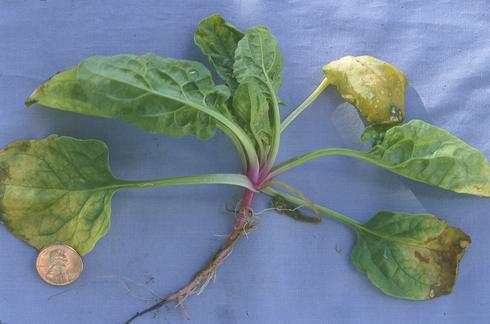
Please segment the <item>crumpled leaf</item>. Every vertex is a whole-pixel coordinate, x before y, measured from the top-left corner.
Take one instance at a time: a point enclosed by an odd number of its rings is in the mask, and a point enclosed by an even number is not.
[[[386,294],[403,299],[424,300],[433,298],[451,293],[456,280],[459,262],[471,242],[470,237],[457,228],[451,227],[445,222],[432,215],[426,214],[414,215],[388,211],[384,211],[377,214],[358,229],[358,238],[352,252],[352,261],[359,271],[366,274],[369,280],[378,288]]]
[[[447,131],[420,120],[413,120],[408,123],[393,127],[386,131],[380,143],[374,146],[369,152],[360,154],[364,159],[388,170],[414,180],[457,192],[490,197],[490,166],[485,156],[475,149]]]
[[[98,240],[105,235],[109,228],[110,220],[111,200],[114,193],[118,188],[118,180],[112,176],[109,165],[108,149],[104,143],[96,140],[81,140],[53,135],[42,140],[18,141],[6,147],[0,154],[0,221],[16,236],[38,249],[53,243],[63,243],[72,246],[79,254],[83,255],[91,251]]]
[[[265,96],[256,83],[251,82],[240,84],[233,98],[232,113],[238,123],[242,126],[249,136],[256,144],[257,149],[259,153],[268,154],[272,140],[273,132],[269,114],[269,104]]]
[[[403,72],[392,65],[371,56],[347,56],[323,66],[323,70],[329,83],[335,85],[343,98],[357,108],[362,117],[366,119],[369,124],[398,123],[403,121],[405,113],[404,108],[404,98],[405,92],[408,82]]]
[[[272,120],[279,103],[278,92],[282,79],[283,58],[277,41],[268,28],[261,26],[257,26],[248,30],[238,44],[235,54],[234,75],[239,84],[237,91],[234,97],[232,113],[241,125],[245,125],[248,133],[252,135],[262,160],[265,160],[272,144],[274,135],[278,130],[274,130]]]
[[[232,91],[235,90],[238,84],[233,75],[233,65],[235,61],[235,53],[239,40],[243,38],[244,34],[233,25],[226,21],[218,14],[214,14],[202,20],[199,24],[194,36],[194,42],[197,45],[221,78],[225,81]]]
[[[36,89],[26,102],[27,106],[36,103],[52,108],[95,116],[120,119],[137,126],[147,131],[173,136],[193,135],[200,139],[207,139],[215,135],[216,121],[211,115],[218,114],[230,117],[225,103],[230,95],[229,89],[223,85],[215,86],[210,73],[201,63],[184,60],[164,59],[152,54],[142,56],[128,55],[121,55],[109,57],[96,56],[84,60],[76,67],[55,75]]]
[[[250,29],[246,32],[244,37],[239,41],[237,49],[235,53],[234,74],[239,83],[244,83],[255,82],[270,101],[274,97],[277,102],[277,93],[282,82],[282,76],[283,58],[277,41],[268,28],[262,26],[258,26]]]

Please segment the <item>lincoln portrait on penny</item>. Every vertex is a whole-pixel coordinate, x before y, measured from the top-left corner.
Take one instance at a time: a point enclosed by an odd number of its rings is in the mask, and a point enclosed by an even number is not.
[[[67,267],[68,259],[65,253],[62,249],[56,249],[51,251],[49,255],[50,263],[51,264],[46,274],[47,278],[55,282],[64,282],[69,280],[69,275],[67,272]]]

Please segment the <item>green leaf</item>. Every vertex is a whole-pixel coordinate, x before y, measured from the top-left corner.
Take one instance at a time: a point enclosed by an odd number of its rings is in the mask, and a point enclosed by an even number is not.
[[[121,119],[148,131],[173,136],[193,135],[201,139],[208,139],[214,135],[217,120],[226,125],[230,122],[225,102],[230,94],[226,86],[215,86],[210,73],[201,63],[183,60],[166,59],[150,54],[142,56],[122,55],[107,57],[92,57],[81,62],[77,67],[55,75],[45,83],[36,89],[26,102],[26,106],[35,103],[57,109],[103,117]]]
[[[366,223],[362,224],[336,211],[307,201],[272,188],[267,186],[260,191],[280,201],[272,207],[289,211],[296,211],[299,205],[322,213],[348,226],[357,233],[357,239],[352,252],[352,261],[359,271],[366,274],[369,280],[386,294],[404,299],[421,300],[433,298],[450,293],[456,280],[459,263],[471,242],[470,237],[457,228],[451,227],[445,222],[432,215],[426,214],[415,215],[397,212],[385,211],[379,212]]]
[[[262,26],[250,28],[246,33],[244,37],[239,41],[237,49],[235,53],[234,76],[240,84],[256,84],[254,91],[259,91],[263,94],[259,95],[253,94],[258,98],[262,96],[266,98],[268,105],[261,105],[262,111],[260,114],[265,116],[266,108],[272,128],[270,149],[268,148],[261,150],[269,152],[268,157],[262,157],[262,162],[265,162],[265,170],[269,170],[276,158],[278,152],[280,140],[280,119],[278,91],[282,81],[282,72],[283,60],[277,40],[267,28]]]
[[[370,144],[373,146],[382,143],[385,134],[387,130],[396,125],[394,124],[373,124],[366,127],[361,135],[361,140]]]
[[[456,192],[485,196],[490,196],[490,167],[486,158],[477,150],[445,130],[429,124],[420,120],[413,120],[409,123],[391,128],[386,132],[381,143],[375,146],[367,153],[361,153],[367,160],[379,166],[411,179]]]
[[[232,91],[235,90],[238,84],[233,75],[233,65],[235,61],[235,53],[238,43],[244,34],[233,25],[229,23],[218,14],[215,14],[202,20],[199,25],[194,35],[194,42],[197,45],[221,78],[225,81]]]
[[[112,176],[109,165],[108,150],[105,144],[96,140],[80,140],[54,135],[42,140],[18,141],[6,147],[0,154],[0,222],[4,223],[12,233],[37,249],[53,243],[66,243],[83,255],[91,251],[98,240],[105,235],[108,230],[110,222],[111,199],[118,186],[118,180]]]
[[[273,98],[277,104],[277,93],[282,81],[282,76],[283,58],[277,41],[268,28],[262,26],[258,26],[250,29],[246,32],[244,37],[239,41],[237,49],[235,53],[234,74],[239,83],[243,83],[256,82],[270,100]]]
[[[457,228],[449,227],[447,223],[432,215],[426,214],[413,215],[388,211],[384,211],[377,214],[366,223],[358,227],[358,238],[352,252],[352,261],[359,271],[366,274],[369,280],[378,288],[386,294],[400,298],[416,300],[426,300],[450,293],[456,281],[459,262],[471,242],[470,237]]]
[[[233,98],[233,108],[232,113],[239,124],[242,125],[249,136],[255,140],[257,151],[265,155],[269,152],[269,151],[273,136],[273,132],[269,114],[269,104],[266,97],[261,91],[259,87],[256,83],[251,82],[240,84]]]
[[[209,174],[149,180],[128,181],[116,179],[110,172],[108,150],[104,143],[96,140],[81,140],[53,135],[43,140],[17,141],[0,152],[0,223],[4,223],[12,233],[38,249],[53,243],[66,243],[83,255],[91,251],[98,240],[105,235],[109,227],[110,220],[111,198],[118,189],[127,188],[149,188],[178,185],[221,184],[240,186],[255,191],[255,187],[244,174]]]
[[[378,124],[387,123],[400,123],[404,118],[404,96],[406,88],[408,84],[406,77],[401,71],[392,65],[371,56],[347,56],[330,63],[324,66],[323,70],[329,82],[335,86],[345,100],[355,106],[361,115],[370,123]]]

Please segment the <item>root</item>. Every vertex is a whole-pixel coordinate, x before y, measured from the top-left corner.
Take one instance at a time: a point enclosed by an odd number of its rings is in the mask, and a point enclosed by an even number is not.
[[[184,287],[168,295],[152,306],[142,311],[138,312],[125,322],[125,324],[130,323],[137,318],[147,313],[157,310],[166,304],[175,301],[180,308],[185,317],[190,318],[185,308],[184,303],[187,298],[193,295],[198,295],[202,293],[206,287],[215,276],[218,268],[231,253],[237,240],[242,236],[253,230],[255,226],[253,223],[253,212],[250,206],[255,193],[247,190],[245,194],[233,228],[229,235],[227,240],[208,263],[200,271],[196,273],[191,281]]]

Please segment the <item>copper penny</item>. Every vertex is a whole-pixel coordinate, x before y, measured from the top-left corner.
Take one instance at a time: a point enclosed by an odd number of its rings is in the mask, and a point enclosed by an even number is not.
[[[36,268],[39,275],[43,280],[49,284],[56,286],[63,286],[71,284],[79,278],[81,273],[83,270],[83,262],[79,254],[74,249],[67,245],[63,244],[52,244],[42,249],[39,253],[36,262]]]

